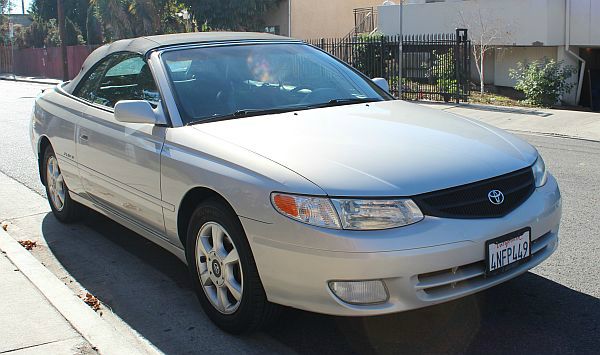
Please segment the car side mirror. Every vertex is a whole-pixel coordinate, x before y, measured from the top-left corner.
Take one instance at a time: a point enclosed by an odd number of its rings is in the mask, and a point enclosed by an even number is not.
[[[159,105],[157,109],[153,109],[150,103],[144,100],[123,100],[117,102],[114,108],[114,116],[117,121],[125,123],[138,123],[158,125],[162,125],[167,123],[166,119]]]
[[[373,78],[372,81],[378,86],[382,89],[387,92],[389,92],[389,85],[386,79],[382,78]]]

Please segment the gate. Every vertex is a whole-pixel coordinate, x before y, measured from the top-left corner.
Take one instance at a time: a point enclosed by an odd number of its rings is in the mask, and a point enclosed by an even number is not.
[[[468,101],[469,92],[471,43],[468,38],[466,29],[459,29],[453,34],[414,35],[404,36],[401,43],[399,36],[364,35],[351,38],[310,40],[306,42],[322,49],[341,59],[371,78],[382,77],[386,79],[390,85],[390,91],[395,97],[399,97],[399,85],[402,85],[402,99],[411,100],[424,100],[464,102]],[[398,80],[399,76],[399,51],[402,43],[402,80]]]

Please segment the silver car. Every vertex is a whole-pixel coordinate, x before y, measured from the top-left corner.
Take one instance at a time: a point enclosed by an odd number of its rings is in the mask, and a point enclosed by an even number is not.
[[[90,207],[167,249],[187,264],[202,307],[215,324],[234,334],[259,328],[275,319],[282,305],[331,315],[367,316],[401,312],[444,302],[478,292],[523,274],[550,256],[557,248],[561,206],[559,187],[536,150],[520,139],[482,123],[393,99],[383,79],[370,79],[321,50],[292,39],[264,34],[238,33],[197,33],[148,37],[119,41],[99,48],[88,57],[78,77],[44,93],[36,100],[31,127],[31,139],[54,216],[65,223],[79,220]]]

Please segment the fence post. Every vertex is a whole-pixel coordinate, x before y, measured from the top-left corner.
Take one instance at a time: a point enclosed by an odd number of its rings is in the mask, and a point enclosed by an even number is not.
[[[472,44],[468,37],[468,29],[464,29],[465,39],[465,58],[466,76],[465,83],[466,87],[465,98],[465,102],[468,102],[468,99],[470,95],[470,91],[471,69],[471,50],[472,50],[471,46]]]
[[[381,36],[381,40],[380,47],[381,45],[380,52],[380,57],[381,55],[380,62],[381,67],[380,71],[380,75],[381,77],[385,77],[385,72],[384,74],[385,68],[385,36]]]
[[[460,33],[460,29],[456,29],[455,47],[454,52],[454,61],[456,81],[455,90],[455,99],[457,104],[461,103],[460,102],[460,84],[461,86],[460,74],[459,55],[461,38]]]

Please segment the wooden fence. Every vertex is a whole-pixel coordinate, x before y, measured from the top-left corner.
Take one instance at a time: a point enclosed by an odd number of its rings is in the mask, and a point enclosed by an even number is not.
[[[61,48],[58,47],[40,48],[14,48],[14,55],[10,46],[0,46],[0,73],[12,73],[23,76],[63,79]],[[69,79],[74,78],[80,70],[83,63],[87,57],[97,46],[91,46],[80,45],[76,46],[68,46],[67,51]]]

